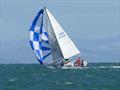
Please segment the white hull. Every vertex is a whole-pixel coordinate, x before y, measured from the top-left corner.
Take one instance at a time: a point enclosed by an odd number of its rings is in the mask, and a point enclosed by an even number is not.
[[[74,67],[76,66],[69,67],[63,66],[62,69],[84,69],[86,67]]]
[[[83,62],[84,63],[79,66],[75,66],[74,63],[75,62],[70,62],[66,64],[65,63],[63,67],[85,67],[87,66],[87,61],[83,61]]]

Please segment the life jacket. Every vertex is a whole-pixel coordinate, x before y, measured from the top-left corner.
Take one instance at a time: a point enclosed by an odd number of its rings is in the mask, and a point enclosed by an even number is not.
[[[78,60],[76,62],[79,66],[81,63],[80,59],[78,57]]]
[[[80,66],[81,65],[81,61],[79,57],[74,64],[76,66]]]

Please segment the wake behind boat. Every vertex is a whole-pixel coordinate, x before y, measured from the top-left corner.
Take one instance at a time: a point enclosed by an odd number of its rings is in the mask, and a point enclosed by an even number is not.
[[[62,67],[82,67],[87,66],[87,62],[85,60],[81,60],[80,56],[80,52],[73,42],[66,33],[54,17],[47,8],[44,8],[40,10],[37,15],[33,21],[33,22],[29,31],[30,33],[30,43],[31,47],[35,54],[37,58],[37,60],[41,63],[39,64],[48,65],[52,65],[57,68]]]

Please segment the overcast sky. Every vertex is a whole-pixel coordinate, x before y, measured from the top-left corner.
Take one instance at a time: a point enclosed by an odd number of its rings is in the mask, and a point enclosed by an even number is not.
[[[42,0],[0,0],[0,41],[3,42],[18,41],[25,40],[25,41],[29,40],[29,35],[28,31],[33,19],[39,10],[45,6],[46,6],[49,10],[55,17],[60,24],[67,33],[77,45],[77,46],[81,48],[78,39],[81,40],[98,40],[100,39],[105,40],[111,38],[119,38],[120,36],[120,25],[119,27],[120,21],[120,4],[119,0]],[[118,52],[119,45],[115,49],[116,51],[114,52]]]

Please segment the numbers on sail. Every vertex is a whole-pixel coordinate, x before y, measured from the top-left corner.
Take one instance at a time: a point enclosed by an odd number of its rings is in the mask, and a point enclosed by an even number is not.
[[[64,37],[65,37],[65,36],[64,32],[62,32],[58,34],[58,39],[60,39]]]

